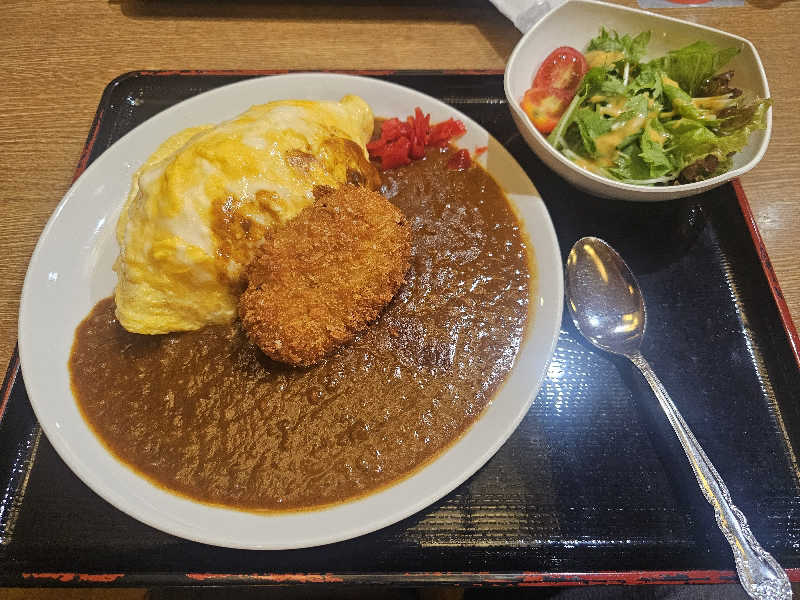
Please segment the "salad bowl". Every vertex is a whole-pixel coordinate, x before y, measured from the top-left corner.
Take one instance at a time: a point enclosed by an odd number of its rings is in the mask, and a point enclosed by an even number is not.
[[[505,69],[504,88],[512,116],[521,134],[531,148],[547,166],[574,185],[593,195],[635,201],[660,201],[680,198],[698,194],[738,177],[755,167],[764,155],[771,135],[772,121],[771,109],[767,109],[765,129],[752,132],[745,148],[734,155],[730,169],[723,173],[695,183],[664,185],[642,185],[613,180],[580,167],[552,146],[544,135],[537,130],[521,107],[520,102],[543,61],[556,47],[569,46],[583,51],[590,40],[599,34],[601,27],[633,36],[646,31],[652,32],[644,60],[650,60],[698,41],[705,41],[719,48],[736,48],[740,51],[722,70],[734,70],[733,86],[751,91],[761,98],[769,98],[769,88],[762,63],[754,44],[741,37],[700,25],[643,11],[592,0],[570,0],[547,14],[524,35],[513,51]]]

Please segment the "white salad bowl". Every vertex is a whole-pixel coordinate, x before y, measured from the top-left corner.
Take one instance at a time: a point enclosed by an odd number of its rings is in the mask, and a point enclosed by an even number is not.
[[[546,15],[524,35],[513,51],[505,69],[504,84],[506,96],[516,125],[529,146],[546,165],[577,187],[596,196],[637,201],[662,201],[694,195],[718,186],[747,172],[757,165],[766,151],[772,128],[772,110],[767,111],[767,128],[752,133],[748,145],[733,157],[733,166],[728,172],[700,182],[667,186],[651,186],[622,183],[595,174],[575,164],[550,145],[545,136],[535,128],[520,106],[520,102],[525,92],[531,85],[534,75],[547,55],[559,46],[570,46],[583,51],[590,40],[598,34],[601,27],[633,35],[649,30],[653,33],[645,59],[652,59],[702,39],[718,47],[738,47],[741,51],[723,68],[735,70],[733,82],[736,87],[750,90],[762,98],[770,97],[765,71],[756,48],[747,39],[704,26],[644,11],[592,0],[570,0]]]

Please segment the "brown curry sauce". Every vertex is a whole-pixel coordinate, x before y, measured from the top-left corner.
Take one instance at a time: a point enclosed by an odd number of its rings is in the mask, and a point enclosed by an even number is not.
[[[525,331],[534,277],[519,224],[499,186],[479,165],[460,172],[445,168],[452,151],[429,150],[426,159],[383,173],[382,193],[405,213],[412,225],[412,263],[404,286],[375,323],[350,343],[313,368],[299,369],[272,362],[247,340],[238,322],[187,332],[153,336],[129,333],[115,320],[113,298],[100,301],[77,329],[69,364],[74,397],[91,428],[116,457],[160,486],[199,501],[251,510],[286,510],[311,508],[355,498],[403,478],[447,447],[473,423],[492,398],[512,366]]]

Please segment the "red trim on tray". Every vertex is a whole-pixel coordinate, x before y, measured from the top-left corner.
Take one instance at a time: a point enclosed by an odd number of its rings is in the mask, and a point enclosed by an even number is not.
[[[228,583],[237,585],[260,584],[386,584],[421,585],[430,584],[444,584],[493,587],[508,586],[522,587],[612,585],[701,585],[734,583],[738,581],[736,573],[731,570],[686,570],[682,571],[648,571],[549,573],[527,572],[513,573],[457,572],[354,573],[184,573],[188,584],[218,585]],[[139,582],[149,580],[145,575],[143,581],[138,573],[124,574],[100,574],[57,572],[23,572],[22,579],[31,581],[73,585],[77,582],[96,584],[118,584],[120,579]],[[789,578],[792,583],[800,583],[800,569],[786,569]]]
[[[65,583],[72,581],[76,577],[76,573],[51,573],[47,572],[29,573],[22,572],[22,577],[25,579],[49,579],[60,582]]]
[[[111,583],[125,576],[122,574],[98,574],[58,572],[48,573],[50,572],[39,572],[35,573],[22,573],[23,579],[47,579],[63,583],[67,583],[76,580],[83,582],[94,583]]]
[[[242,582],[249,582],[253,581],[277,583],[340,583],[344,581],[344,578],[329,574],[298,573],[290,574],[256,574],[204,573],[186,573],[186,578],[197,581],[219,580]]]
[[[740,180],[737,178],[732,182],[743,216],[748,228],[768,282],[796,361],[800,368],[800,339],[781,288],[769,257],[766,248]]]
[[[319,583],[396,583],[400,580],[405,584],[447,583],[483,586],[551,587],[600,585],[707,585],[733,583],[738,581],[737,574],[731,570],[688,570],[684,571],[641,571],[581,573],[543,573],[529,572],[498,574],[483,572],[408,572],[400,574],[373,574],[359,573],[335,575],[330,573],[322,574],[309,573],[277,574],[186,573],[186,577],[191,580],[212,584],[231,582],[242,584],[263,582],[296,584]],[[800,569],[786,569],[791,582],[800,582]]]

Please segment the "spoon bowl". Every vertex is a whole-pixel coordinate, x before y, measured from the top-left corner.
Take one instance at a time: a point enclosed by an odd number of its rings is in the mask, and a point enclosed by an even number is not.
[[[644,335],[646,323],[646,310],[637,280],[618,253],[600,238],[586,237],[577,242],[568,255],[565,282],[569,310],[576,327],[588,340],[601,349],[617,354],[627,355],[638,350]]]

